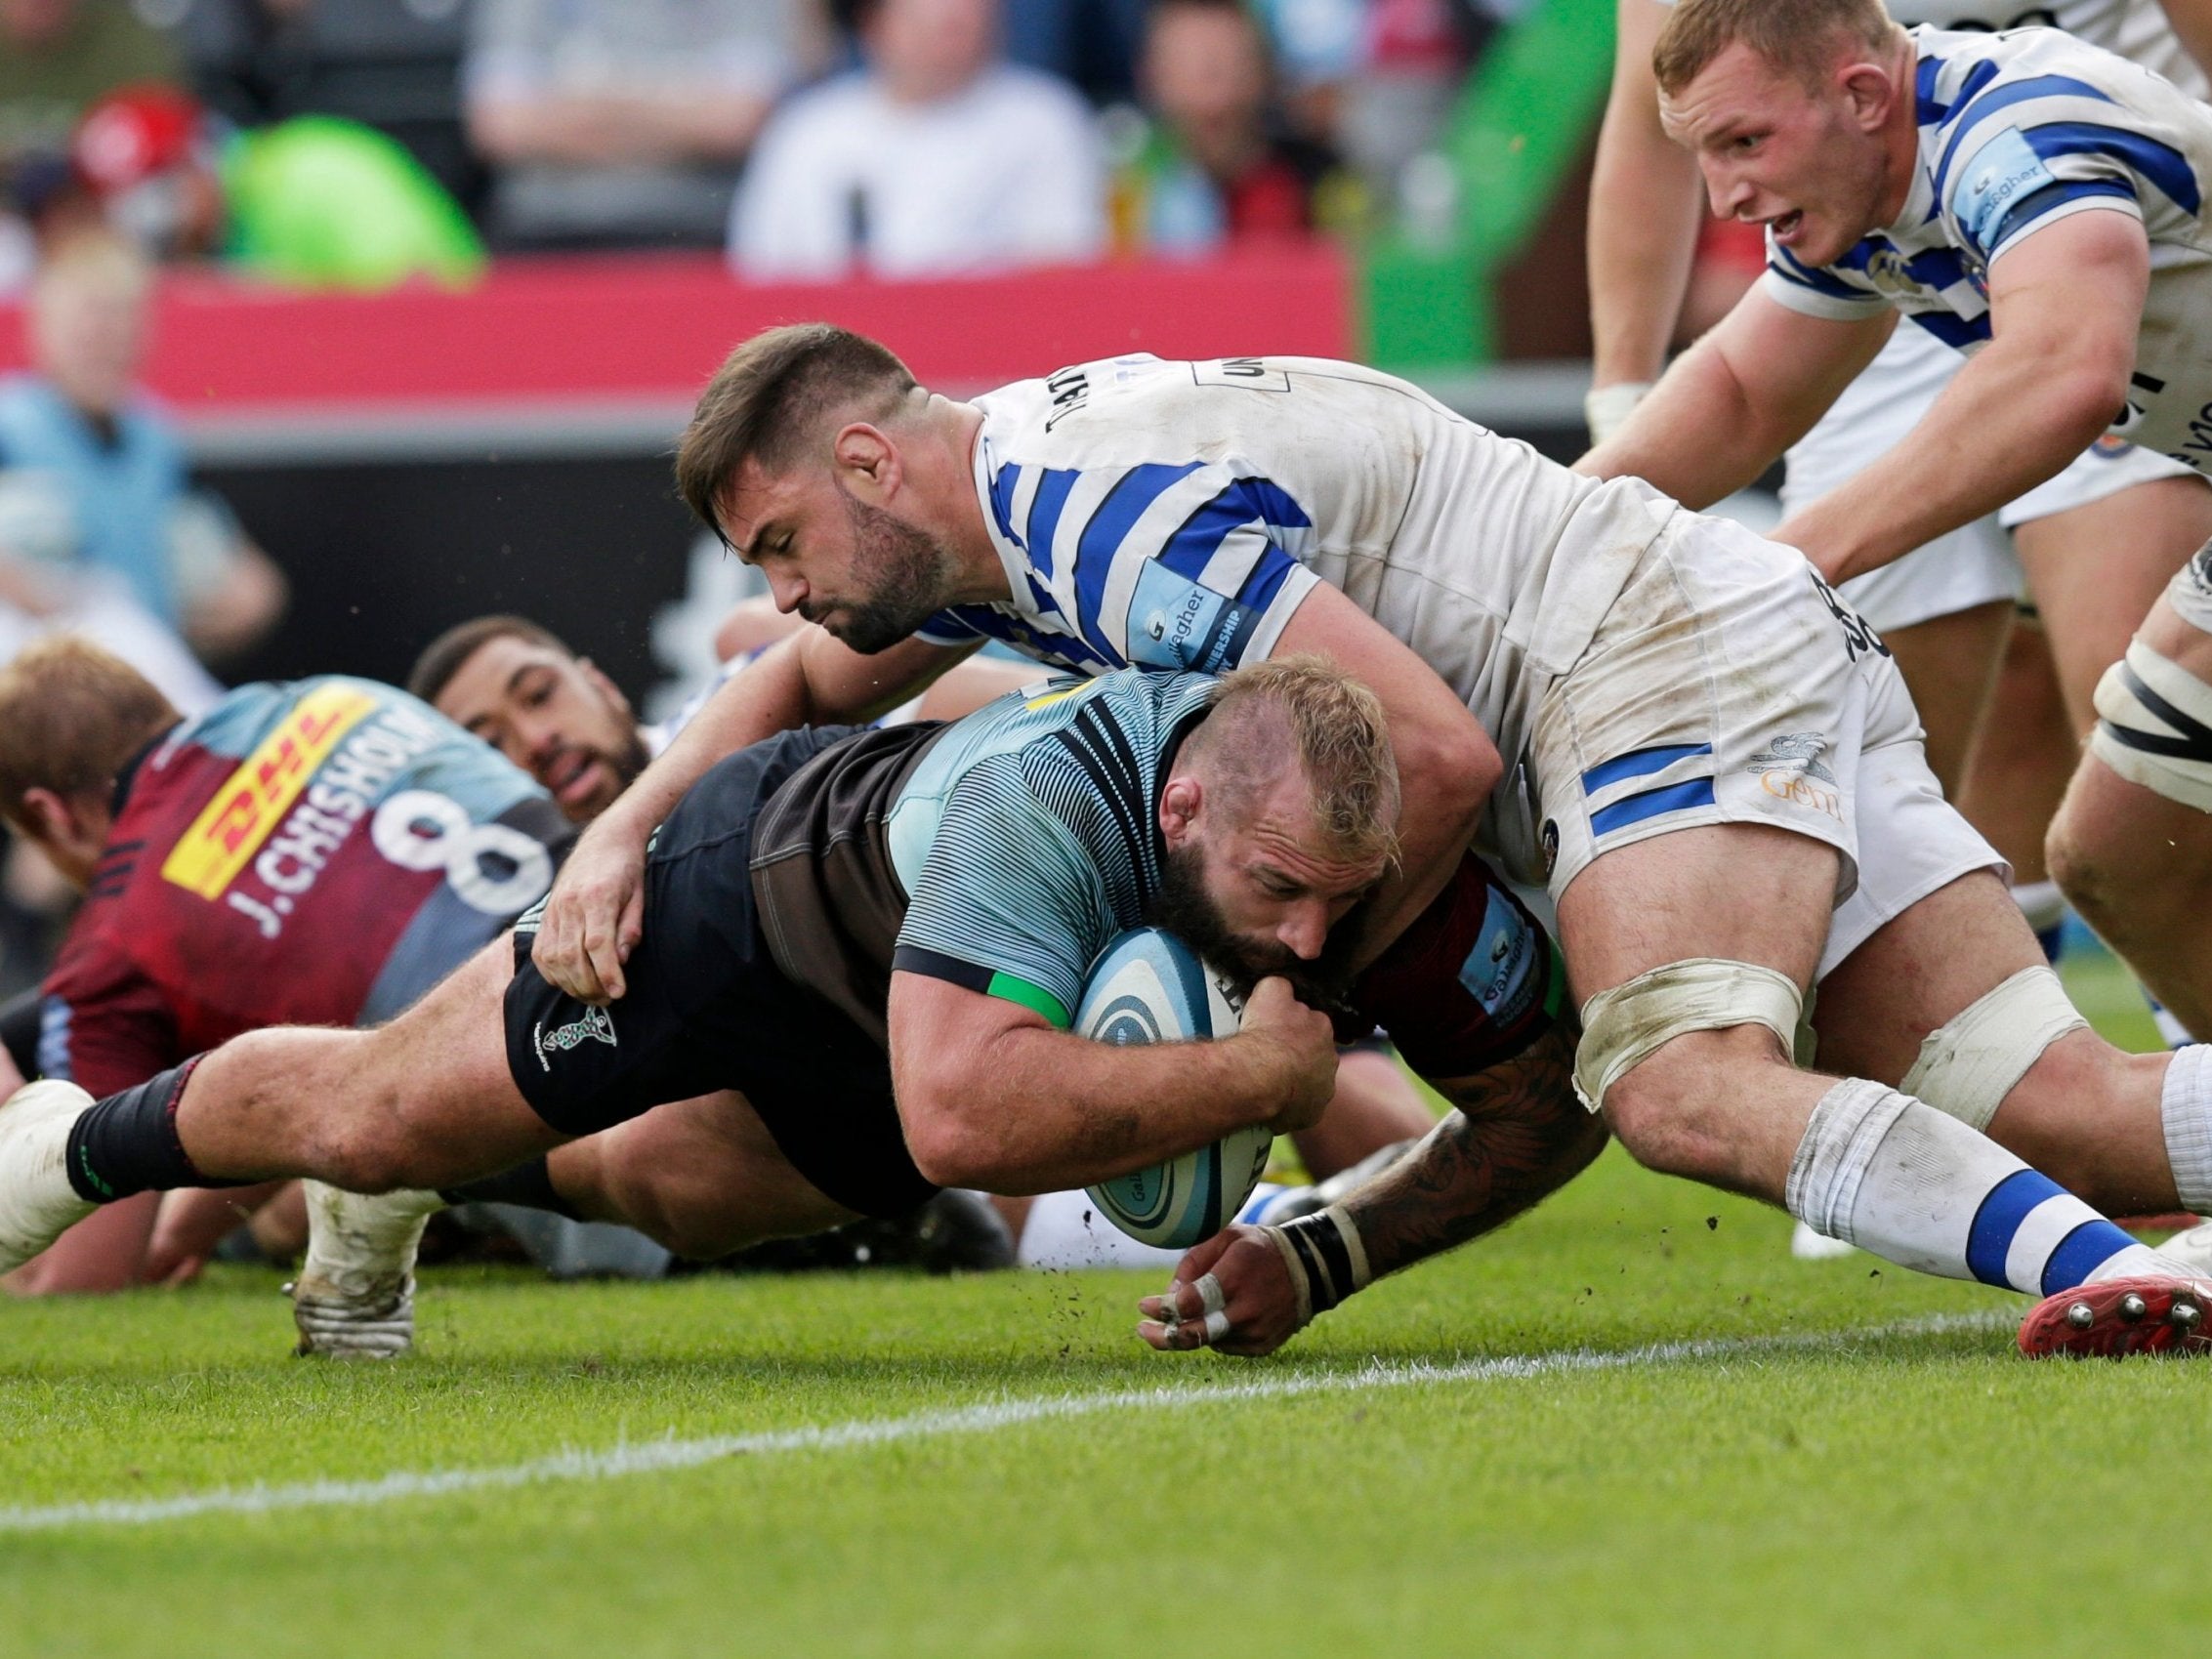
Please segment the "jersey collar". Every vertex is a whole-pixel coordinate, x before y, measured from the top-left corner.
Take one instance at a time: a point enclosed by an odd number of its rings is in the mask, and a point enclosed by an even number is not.
[[[139,768],[151,753],[171,736],[184,722],[180,721],[150,737],[128,757],[118,769],[110,795],[109,809],[111,821],[121,818]]]
[[[990,435],[991,413],[986,406],[983,424],[979,427],[972,450],[972,475],[981,518],[1005,574],[1007,592],[1004,599],[988,602],[1019,604],[1019,597],[1026,593],[1030,567],[1026,548],[1008,526],[1002,528],[993,500],[992,487],[997,469],[994,448]]]

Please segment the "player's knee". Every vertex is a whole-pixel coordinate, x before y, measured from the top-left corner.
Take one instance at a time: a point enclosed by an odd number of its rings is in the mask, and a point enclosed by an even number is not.
[[[2107,848],[2096,833],[2091,819],[2073,809],[2070,799],[2053,819],[2045,839],[2046,871],[2078,913],[2101,932],[2121,915],[2128,895],[2140,886],[2117,878],[2113,849]]]
[[[1762,1026],[1750,1025],[1687,1032],[1672,1038],[1612,1083],[1605,1098],[1605,1122],[1641,1165],[1664,1173],[1704,1180],[1724,1179],[1732,1168],[1741,1131],[1728,1102],[1742,1093],[1735,1074],[1747,1067],[1788,1066],[1775,1038]]]

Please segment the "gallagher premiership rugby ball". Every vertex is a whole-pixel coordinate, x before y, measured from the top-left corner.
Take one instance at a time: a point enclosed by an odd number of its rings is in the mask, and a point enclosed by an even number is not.
[[[1193,951],[1170,934],[1148,928],[1121,934],[1094,962],[1073,1028],[1084,1037],[1116,1044],[1171,1043],[1230,1036],[1238,1029],[1239,1013]],[[1273,1133],[1254,1125],[1173,1160],[1086,1188],[1087,1195],[1121,1231],[1147,1244],[1183,1250],[1211,1236],[1234,1218],[1258,1182],[1269,1158]]]

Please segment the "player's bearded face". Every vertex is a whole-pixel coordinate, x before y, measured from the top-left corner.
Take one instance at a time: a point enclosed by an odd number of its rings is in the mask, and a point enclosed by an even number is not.
[[[1246,996],[1261,978],[1275,975],[1286,977],[1310,1004],[1326,1008],[1341,1001],[1346,977],[1325,955],[1320,961],[1304,961],[1277,939],[1251,936],[1233,929],[1208,887],[1206,858],[1197,840],[1165,850],[1159,887],[1145,911],[1146,923],[1175,934]]]
[[[816,622],[856,651],[865,654],[881,651],[912,635],[929,617],[946,605],[951,588],[952,558],[938,542],[887,512],[840,493],[854,533],[848,596],[830,595],[818,604],[812,596],[800,608],[809,621]]]

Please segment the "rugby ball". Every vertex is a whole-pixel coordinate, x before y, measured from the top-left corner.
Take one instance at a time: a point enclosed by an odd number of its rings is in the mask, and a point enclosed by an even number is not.
[[[1093,964],[1073,1028],[1084,1037],[1115,1044],[1174,1043],[1230,1036],[1239,1028],[1238,1011],[1217,978],[1186,944],[1157,929],[1126,932],[1111,942]],[[1254,1125],[1176,1159],[1087,1187],[1087,1196],[1119,1230],[1143,1242],[1168,1249],[1186,1249],[1213,1235],[1236,1215],[1260,1180],[1272,1148],[1273,1131]]]

